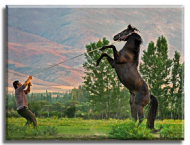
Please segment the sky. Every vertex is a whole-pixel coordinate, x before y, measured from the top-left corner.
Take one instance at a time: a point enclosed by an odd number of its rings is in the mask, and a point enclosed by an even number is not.
[[[156,43],[157,38],[163,34],[168,42],[169,53],[169,57],[173,59],[174,51],[179,51],[181,55],[181,64],[183,61],[183,48],[182,44],[183,36],[183,24],[182,20],[183,16],[183,10],[182,6],[112,6],[50,6],[18,6],[13,5],[8,7],[8,38],[9,42],[8,57],[9,69],[26,75],[21,79],[19,74],[15,76],[15,72],[9,71],[9,88],[13,90],[12,83],[15,79],[19,79],[22,83],[25,80],[27,76],[33,74],[35,70],[43,69],[41,66],[47,66],[51,63],[54,64],[58,63],[64,59],[68,59],[79,54],[74,52],[72,56],[68,53],[63,52],[63,50],[74,50],[78,48],[81,52],[81,53],[85,51],[85,45],[91,42],[95,42],[105,37],[111,42],[113,42],[113,36],[127,27],[128,23],[140,30],[140,34],[143,40],[140,51],[140,59],[142,56],[143,50],[147,49],[148,43],[152,41]],[[65,70],[63,70],[59,64],[59,66],[52,68],[45,72],[40,73],[41,76],[34,76],[37,78],[44,81],[55,83],[59,85],[64,85],[76,87],[83,81],[70,78],[70,82],[67,81],[68,77],[72,77],[76,74],[69,73],[64,75]],[[84,61],[84,56],[81,56],[78,60],[74,59],[62,65],[68,65],[73,68],[82,68],[82,64]],[[69,47],[58,48],[54,49],[47,42],[42,42],[41,36],[42,37],[57,43]],[[35,84],[32,91],[41,91],[40,86],[34,87],[40,83],[33,79],[31,83]],[[122,48],[125,42],[120,42],[115,44],[118,51]],[[85,74],[80,74],[79,79]],[[73,9],[64,9],[68,7]],[[38,35],[38,41],[35,39]],[[15,67],[14,62],[18,65]],[[48,52],[51,48],[51,53]],[[22,52],[22,57],[19,56]],[[73,84],[76,80],[77,83]],[[20,63],[21,67],[18,66]],[[47,46],[49,50],[47,51]],[[45,90],[50,88],[45,88]]]

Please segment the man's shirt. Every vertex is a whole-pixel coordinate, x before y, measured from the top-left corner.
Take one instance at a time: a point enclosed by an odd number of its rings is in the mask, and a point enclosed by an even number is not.
[[[15,91],[15,98],[17,106],[17,110],[21,109],[25,106],[27,106],[27,100],[26,96],[27,92],[26,90],[22,90],[25,88],[24,83],[22,86],[18,87]]]

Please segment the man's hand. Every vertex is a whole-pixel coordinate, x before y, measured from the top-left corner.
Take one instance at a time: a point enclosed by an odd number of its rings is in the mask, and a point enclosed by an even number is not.
[[[31,79],[32,79],[32,76],[30,75],[27,80],[26,80],[24,84],[25,86],[25,87],[29,84]]]
[[[30,81],[28,84],[27,90],[25,90],[25,94],[26,94],[30,93],[31,87],[32,85]]]
[[[32,79],[32,75],[30,75],[28,79],[32,80],[30,79]]]

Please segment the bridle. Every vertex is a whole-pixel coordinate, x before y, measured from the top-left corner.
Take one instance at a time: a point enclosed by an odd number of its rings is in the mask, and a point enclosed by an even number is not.
[[[125,35],[121,37],[120,38],[120,34],[119,32],[119,37],[118,41],[124,40],[130,35],[133,33],[136,33],[134,32],[135,31],[131,32],[127,35]]]

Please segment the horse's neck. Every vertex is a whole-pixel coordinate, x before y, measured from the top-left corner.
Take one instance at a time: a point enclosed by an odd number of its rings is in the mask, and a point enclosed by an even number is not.
[[[122,49],[127,51],[130,52],[131,50],[131,53],[134,46],[134,44],[132,43],[127,41],[123,47]]]
[[[134,64],[138,67],[139,61],[139,50],[138,52],[140,46],[138,46],[138,47],[134,45],[135,44],[129,41],[127,41],[122,49],[125,51],[126,51],[126,53],[134,54],[133,55],[134,61],[133,59]],[[138,50],[134,50],[137,49],[138,49]],[[136,51],[136,53],[134,52]]]

